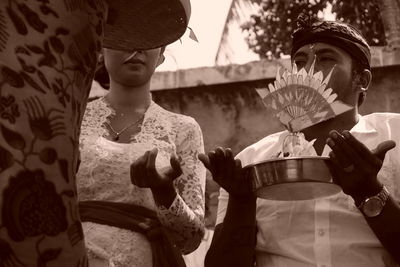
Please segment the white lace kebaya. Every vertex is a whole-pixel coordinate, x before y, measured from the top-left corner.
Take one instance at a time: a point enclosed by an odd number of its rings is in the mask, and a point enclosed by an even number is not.
[[[80,143],[81,153],[81,165],[77,175],[78,195],[80,201],[95,200],[136,204],[156,211],[160,221],[166,228],[175,245],[179,247],[183,253],[188,253],[194,250],[200,243],[204,233],[204,196],[206,171],[202,163],[198,160],[197,155],[204,152],[203,138],[200,127],[193,118],[167,111],[152,101],[146,112],[139,132],[131,137],[131,142],[127,144],[113,142],[106,139],[107,130],[103,125],[115,111],[107,103],[103,97],[88,103],[82,123]],[[150,244],[142,234],[110,226],[84,222],[83,227],[89,258],[108,261],[109,266],[152,266],[152,256]],[[130,164],[147,151],[155,147],[159,149],[156,166],[167,166],[171,153],[175,153],[183,159],[182,169],[184,173],[173,182],[177,192],[177,196],[170,207],[157,206],[154,200],[150,189],[137,187],[131,183],[130,174]]]

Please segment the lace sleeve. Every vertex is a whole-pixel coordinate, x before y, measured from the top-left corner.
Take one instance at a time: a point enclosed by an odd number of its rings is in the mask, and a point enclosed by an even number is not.
[[[177,155],[181,157],[183,162],[182,170],[183,174],[175,180],[174,184],[178,194],[169,209],[162,206],[158,207],[158,212],[160,220],[164,226],[168,229],[175,243],[181,250],[185,254],[192,252],[198,247],[204,234],[204,213],[205,207],[204,196],[206,171],[203,165],[198,159],[198,154],[204,152],[204,147],[201,129],[195,120],[190,118],[179,125],[176,138]]]

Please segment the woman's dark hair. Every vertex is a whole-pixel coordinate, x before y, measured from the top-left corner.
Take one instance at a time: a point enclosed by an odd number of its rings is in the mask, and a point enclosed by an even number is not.
[[[97,68],[95,72],[94,79],[96,81],[105,89],[109,89],[110,83],[109,75],[105,66],[104,60],[103,60],[99,62]]]

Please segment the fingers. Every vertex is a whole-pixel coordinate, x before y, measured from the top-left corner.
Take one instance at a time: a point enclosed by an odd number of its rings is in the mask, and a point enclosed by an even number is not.
[[[171,167],[162,168],[159,173],[156,167],[156,160],[158,152],[157,148],[145,152],[144,155],[139,158],[133,163],[131,165],[130,170],[131,180],[133,184],[139,187],[144,188],[150,188],[162,186],[166,184],[171,182],[182,174],[181,164],[181,160],[175,155],[171,155],[170,161]]]
[[[198,155],[198,159],[202,162],[207,169],[211,172],[211,167],[210,160],[208,156],[202,153]]]
[[[151,150],[146,152],[145,155],[147,155],[147,159],[145,167],[145,172],[146,176],[153,176],[158,174],[155,165],[156,159],[158,152],[158,150],[159,149],[155,148]]]
[[[237,159],[235,159],[235,169],[237,170],[241,170],[242,169],[242,165],[241,160]]]
[[[146,183],[150,182],[148,177],[151,177],[158,176],[158,173],[156,167],[156,160],[158,152],[158,150],[157,148],[153,148],[152,150],[145,152],[148,154],[144,154],[147,156],[146,164],[144,170],[145,177],[147,177],[146,182]]]
[[[183,172],[182,171],[181,165],[181,161],[176,154],[172,155],[170,159],[170,163],[172,168],[171,173],[168,173],[167,176],[172,178],[175,179],[180,176]]]
[[[240,159],[235,159],[231,150],[232,149],[217,147],[214,151],[210,151],[207,155],[199,155],[199,158],[204,164],[211,171],[213,180],[220,186],[223,188],[231,195],[243,197],[253,196],[252,189],[252,185],[250,181],[244,177],[242,165]]]
[[[361,164],[361,160],[359,156],[354,150],[347,142],[342,135],[341,135],[336,131],[334,130],[329,133],[329,138],[327,139],[327,143],[333,151],[338,163],[340,164],[341,168],[345,168],[352,164]]]
[[[225,161],[227,170],[226,175],[232,177],[234,177],[235,171],[235,160],[231,149],[229,148],[228,147],[225,151]]]
[[[388,140],[378,144],[378,146],[371,152],[376,156],[382,161],[384,160],[386,153],[387,152],[392,149],[396,146],[396,144],[395,142],[391,140]]]
[[[229,148],[228,147],[225,151],[225,157],[227,160],[234,161],[234,158],[232,150]]]
[[[251,181],[249,181],[248,177],[246,177],[244,176],[244,172],[242,166],[241,160],[239,159],[235,159],[234,162],[235,167],[234,170],[234,178],[239,182],[237,183],[242,184],[244,190],[248,192],[252,192],[253,190],[253,186]]]
[[[345,140],[348,144],[358,155],[362,155],[363,160],[375,165],[377,163],[375,157],[369,149],[362,143],[358,140],[348,131],[343,131],[343,136]]]
[[[340,181],[337,180],[338,177],[341,177],[341,173],[340,172],[342,169],[343,168],[338,160],[335,155],[333,151],[329,153],[330,161],[328,161],[328,167],[332,176],[333,183],[340,184]]]
[[[217,183],[221,185],[223,177],[232,175],[235,168],[235,163],[232,151],[229,148],[225,149],[221,147],[217,147],[214,151],[210,151],[207,155],[201,154],[198,157],[200,161],[202,161],[205,166],[211,173],[213,178]]]
[[[217,176],[216,172],[217,174],[217,170],[216,166],[217,164],[216,162],[216,158],[215,151],[211,151],[208,153],[208,157],[210,162],[210,171],[214,177],[216,174]]]
[[[362,143],[355,138],[349,131],[343,131],[341,136],[337,131],[331,131],[327,140],[327,144],[331,147],[333,152],[343,168],[347,167],[352,164],[355,164],[361,166],[367,164],[376,168],[380,168],[384,159],[386,152],[392,149],[396,146],[395,142],[391,140],[385,141],[381,143],[372,151]]]
[[[149,151],[146,151],[144,155],[138,158],[135,162],[131,164],[130,168],[130,172],[131,182],[135,185],[139,187],[146,187],[146,178],[145,180],[146,174],[145,167],[147,164]]]
[[[224,149],[221,147],[217,147],[217,148],[215,151],[214,164],[214,168],[217,176],[219,177],[223,176],[224,171],[228,168],[227,163],[228,163],[226,157],[225,149]]]

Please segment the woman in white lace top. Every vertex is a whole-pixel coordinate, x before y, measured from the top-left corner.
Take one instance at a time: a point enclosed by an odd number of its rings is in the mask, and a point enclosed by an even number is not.
[[[79,202],[93,200],[120,203],[134,204],[154,211],[174,246],[184,254],[192,252],[200,244],[204,231],[204,207],[205,169],[197,157],[203,150],[203,141],[200,127],[193,118],[167,111],[152,101],[150,90],[150,80],[155,69],[163,60],[163,48],[134,52],[135,53],[104,49],[105,65],[110,77],[110,89],[106,96],[88,103],[81,127],[81,164],[77,176]],[[153,266],[154,257],[149,239],[142,233],[94,222],[83,222],[83,231],[90,261],[95,266]],[[155,157],[155,169],[151,167]]]

